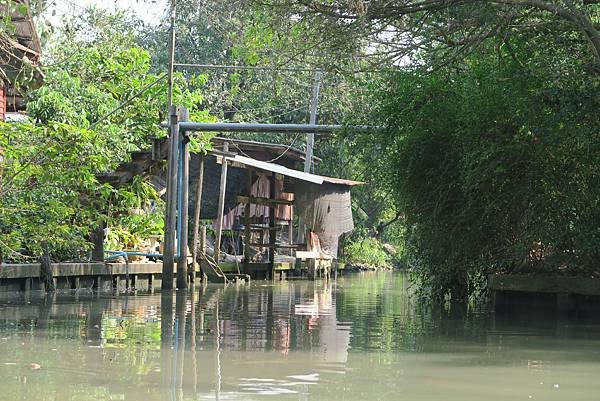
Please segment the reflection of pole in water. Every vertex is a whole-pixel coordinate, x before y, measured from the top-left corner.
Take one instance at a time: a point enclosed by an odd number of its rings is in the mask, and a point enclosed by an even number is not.
[[[176,291],[176,316],[175,320],[176,332],[174,350],[176,374],[175,380],[176,386],[176,401],[183,401],[183,386],[184,364],[185,342],[185,332],[187,291],[183,290]]]
[[[192,387],[193,391],[193,399],[197,399],[197,376],[196,335],[196,315],[195,294],[195,290],[194,285],[192,280],[190,291],[190,306],[191,304],[190,322],[191,328],[190,345],[192,361],[192,379],[193,383]]]
[[[273,307],[273,286],[268,286],[266,292],[267,290],[267,305],[266,328],[266,339],[265,350],[269,351],[273,349],[273,332],[274,328]]]
[[[173,400],[173,395],[170,390],[174,383],[172,383],[172,349],[171,349],[173,342],[173,295],[171,291],[164,291],[161,295],[161,372],[161,400]]]
[[[221,381],[221,374],[220,351],[220,339],[221,331],[220,333],[219,310],[219,304],[220,300],[218,296],[215,305],[215,315],[216,347],[216,370],[215,375],[216,373],[216,378],[215,393],[217,401],[220,399]],[[221,290],[217,290],[219,295]]]

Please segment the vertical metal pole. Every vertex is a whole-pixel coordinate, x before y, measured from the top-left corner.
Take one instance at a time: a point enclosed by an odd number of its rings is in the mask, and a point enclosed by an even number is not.
[[[185,132],[180,132],[182,144],[182,155],[179,156],[182,160],[181,181],[182,186],[180,190],[181,199],[179,212],[180,218],[180,225],[179,252],[179,258],[177,264],[177,288],[182,289],[187,288],[187,268],[188,250],[189,236],[188,225],[189,191],[189,139]],[[182,108],[180,112],[181,121],[187,121],[189,117],[189,113],[186,108]]]
[[[171,0],[171,26],[169,52],[168,75],[168,88],[167,101],[168,107],[172,106],[173,80],[173,76],[175,56],[175,45],[176,35],[175,31],[176,15],[176,0]]]
[[[170,106],[170,134],[168,160],[165,223],[162,279],[161,288],[171,290],[173,289],[173,277],[175,257],[176,224],[177,214],[177,191],[179,148],[179,139],[178,108],[174,106]]]
[[[199,169],[196,192],[196,202],[194,216],[193,241],[193,265],[192,269],[190,273],[190,281],[193,282],[195,281],[195,271],[196,263],[198,263],[198,251],[200,247],[199,240],[199,230],[201,210],[202,194],[203,183],[204,177],[204,155],[200,155]]]
[[[226,191],[227,173],[227,162],[223,156],[223,160],[221,172],[220,189],[218,207],[217,214],[217,226],[215,232],[215,241],[214,258],[216,263],[219,263],[220,250],[221,242],[223,219],[225,198]],[[223,151],[228,153],[229,147],[228,142],[225,142],[223,146]]]
[[[310,124],[312,125],[316,124],[318,102],[321,83],[322,77],[322,73],[319,69],[315,73],[312,96],[311,100],[310,109]],[[304,172],[311,172],[313,154],[314,142],[314,135],[312,132],[311,134],[307,134],[306,159],[305,158]]]

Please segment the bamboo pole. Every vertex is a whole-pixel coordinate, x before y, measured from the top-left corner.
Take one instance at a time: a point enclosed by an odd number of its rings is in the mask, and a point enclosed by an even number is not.
[[[200,247],[199,240],[199,230],[201,210],[202,194],[204,175],[204,155],[200,155],[199,165],[199,169],[196,192],[196,200],[194,216],[193,239],[193,267],[190,272],[190,281],[193,282],[195,281],[195,267],[199,260],[198,255],[198,251]]]

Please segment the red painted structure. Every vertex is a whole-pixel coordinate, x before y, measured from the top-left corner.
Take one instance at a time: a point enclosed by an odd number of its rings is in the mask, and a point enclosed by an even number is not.
[[[6,108],[6,92],[4,87],[0,87],[0,121],[4,121],[5,120]]]

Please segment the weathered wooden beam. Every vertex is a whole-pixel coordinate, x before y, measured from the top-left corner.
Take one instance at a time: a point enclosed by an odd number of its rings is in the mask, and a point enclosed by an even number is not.
[[[294,201],[279,199],[273,199],[257,197],[242,196],[238,196],[237,199],[238,203],[247,204],[255,204],[268,206],[285,205],[293,205]]]
[[[250,214],[250,202],[246,202],[244,212],[244,260],[243,264],[244,272],[248,272],[248,269],[250,261],[250,256],[249,254],[251,237]],[[248,168],[247,177],[247,198],[251,197],[251,191],[253,180],[253,170]]]
[[[182,136],[182,155],[180,156],[182,159],[181,195],[182,197],[181,208],[178,212],[181,216],[181,223],[179,243],[181,248],[179,251],[179,258],[177,262],[177,278],[176,282],[178,290],[187,288],[187,270],[188,248],[189,241],[188,222],[189,190],[189,138]],[[180,121],[187,121],[189,117],[189,111],[185,108],[181,108],[180,113]]]
[[[227,168],[228,164],[225,159],[221,168],[221,173],[220,188],[217,215],[217,226],[215,232],[215,241],[214,258],[217,263],[219,262],[221,240],[223,220],[226,189],[227,179]],[[224,151],[228,151],[228,144],[226,141],[224,144]]]
[[[169,110],[170,112],[170,131],[167,178],[167,193],[164,242],[163,261],[163,271],[161,285],[162,290],[173,290],[173,279],[175,256],[176,224],[177,216],[177,190],[179,147],[179,109],[175,106],[171,106]]]

